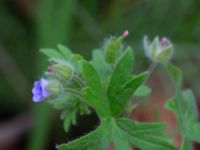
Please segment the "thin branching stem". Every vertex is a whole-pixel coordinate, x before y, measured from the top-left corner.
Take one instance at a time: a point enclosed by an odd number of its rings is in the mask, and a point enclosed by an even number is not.
[[[69,88],[65,88],[63,89],[67,91],[66,92],[72,93],[74,95],[78,97],[84,102],[88,104],[89,104],[87,100],[83,98],[83,96],[79,91]]]
[[[73,80],[81,87],[85,87],[85,83],[84,82],[79,76],[75,75],[73,75]]]
[[[153,61],[152,62],[149,66],[147,70],[149,74],[147,78],[144,80],[143,85],[146,84],[149,79],[151,75],[155,69],[157,65],[157,62]]]

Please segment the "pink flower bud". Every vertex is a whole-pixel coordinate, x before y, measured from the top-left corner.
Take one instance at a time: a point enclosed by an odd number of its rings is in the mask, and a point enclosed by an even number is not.
[[[127,31],[126,29],[123,33],[123,36],[126,37],[129,35],[128,29]]]
[[[162,37],[160,41],[160,45],[163,47],[165,47],[169,45],[170,43],[170,42],[166,37]]]
[[[55,70],[52,66],[48,66],[48,72],[53,72]]]

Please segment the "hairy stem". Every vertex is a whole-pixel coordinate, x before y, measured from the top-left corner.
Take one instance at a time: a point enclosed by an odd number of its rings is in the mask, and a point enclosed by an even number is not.
[[[73,80],[81,87],[85,87],[85,83],[84,82],[79,76],[75,75],[73,75]]]

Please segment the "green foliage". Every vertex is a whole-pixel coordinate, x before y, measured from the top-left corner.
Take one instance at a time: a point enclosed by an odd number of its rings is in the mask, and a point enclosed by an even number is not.
[[[104,129],[104,125],[102,125],[100,126],[94,131],[90,133],[89,134],[82,137],[66,144],[62,144],[57,146],[57,149],[60,150],[83,150],[90,149],[92,146],[94,149],[97,148],[102,145],[107,144],[103,142],[106,140],[104,140],[105,136]],[[102,150],[100,149],[95,149],[98,150]]]
[[[141,149],[142,150],[173,150],[177,149],[171,144],[173,143],[170,142],[164,138],[150,135],[136,134],[132,134],[129,138],[132,144]]]
[[[92,62],[99,75],[101,79],[102,80],[106,80],[106,79],[109,75],[111,72],[111,66],[107,64],[104,58],[104,57],[103,53],[101,49],[97,49],[93,50],[92,56],[93,56]]]
[[[199,41],[199,1],[191,0],[187,1],[179,0],[173,0],[165,1],[153,0],[145,1],[141,0],[135,1],[128,0],[124,1],[115,1],[113,0],[108,3],[104,0],[85,1],[81,1],[77,3],[80,13],[76,14],[73,10],[76,5],[76,1],[66,1],[64,0],[57,3],[55,0],[48,0],[40,1],[37,6],[39,6],[37,10],[32,9],[28,11],[28,16],[26,12],[27,8],[34,8],[34,4],[25,8],[20,8],[25,5],[15,5],[19,2],[13,1],[6,1],[4,0],[0,2],[0,11],[1,25],[0,23],[1,40],[2,44],[14,59],[17,60],[17,65],[22,72],[27,72],[23,75],[31,81],[34,74],[34,67],[30,67],[34,61],[33,50],[40,45],[44,46],[55,46],[55,43],[64,42],[70,30],[72,32],[70,44],[75,47],[85,49],[99,42],[99,37],[102,36],[102,32],[95,32],[98,31],[106,31],[115,32],[124,28],[124,23],[134,34],[134,39],[136,39],[145,33],[152,35],[159,32],[161,35],[165,34],[170,37],[175,38],[177,41],[182,42],[182,47],[176,51],[179,57],[176,61],[185,70],[184,74],[192,85],[196,87],[196,94],[198,94],[199,82],[199,73],[197,67],[198,67],[199,45],[194,45],[197,43],[191,43],[187,46],[186,42],[192,42]],[[7,81],[1,82],[1,88],[5,91],[0,95],[12,100],[19,96],[15,92],[11,94],[10,90],[12,87],[8,86]],[[42,148],[38,148],[39,143],[45,143],[45,140],[40,140],[41,134],[48,128],[44,125],[38,125],[38,133],[39,133],[32,145],[36,145],[35,149],[44,149]],[[107,75],[100,75],[102,71],[97,71],[100,77],[107,77],[110,72],[104,73]],[[78,27],[70,28],[70,24],[73,24],[74,22],[78,23]],[[60,101],[59,107],[63,107],[66,102]],[[14,107],[10,107],[13,103],[8,101],[8,108],[12,108],[12,112]],[[45,113],[42,108],[38,116],[38,117]],[[30,32],[30,29],[37,32],[39,36],[35,36],[35,32]],[[40,120],[45,120],[42,122],[47,122],[44,118],[37,121],[39,124]],[[30,22],[34,23],[36,18],[36,24],[32,24],[30,28]],[[21,52],[27,56],[22,58]],[[136,96],[140,88],[133,94]],[[86,11],[81,11],[79,7],[85,9]],[[106,80],[102,84],[106,87]],[[71,15],[74,18],[70,21]],[[172,105],[176,108],[172,100]],[[5,86],[9,90],[5,90]],[[41,130],[39,128],[45,126]],[[37,16],[34,16],[36,11]],[[140,61],[144,59],[137,59]],[[78,65],[75,66],[77,70]],[[39,64],[41,65],[42,59]],[[17,6],[16,8],[11,6]],[[91,39],[94,34],[95,36]]]
[[[50,58],[50,62],[59,64],[65,62],[70,63],[75,68],[74,70],[73,77],[64,81],[57,77],[55,77],[62,82],[64,91],[62,96],[63,100],[48,100],[55,108],[63,110],[61,117],[64,121],[64,128],[67,132],[71,124],[76,124],[76,115],[78,111],[81,114],[88,114],[91,106],[95,110],[100,120],[99,126],[88,134],[65,144],[58,145],[57,150],[106,150],[111,143],[113,143],[116,150],[130,150],[134,147],[143,150],[177,150],[173,143],[164,133],[165,132],[166,124],[157,122],[139,122],[122,117],[123,113],[125,113],[129,100],[135,96],[140,97],[148,95],[152,90],[144,84],[150,72],[143,72],[133,76],[133,66],[134,58],[132,48],[129,47],[122,49],[121,54],[111,65],[106,60],[106,56],[100,48],[93,51],[92,60],[90,61],[85,60],[81,55],[74,54],[66,47],[59,45],[57,51],[49,49],[40,50]],[[184,137],[184,141],[181,148],[182,150],[187,149],[191,150],[191,140],[198,142],[200,142],[200,129],[197,115],[196,106],[192,92],[190,90],[182,91],[181,87],[182,81],[182,73],[178,68],[171,64],[166,64],[165,67],[175,83],[175,96],[166,102],[166,107],[176,113],[180,131]],[[50,73],[46,73],[46,77],[48,78]],[[54,77],[50,76],[50,78],[56,78]]]
[[[111,75],[110,81],[108,86],[108,90],[107,95],[108,93],[108,99],[110,103],[111,108],[111,112],[113,116],[117,116],[122,113],[127,102],[131,97],[136,89],[141,85],[144,80],[146,76],[146,74],[142,74],[131,79],[127,81],[127,80],[130,75],[132,71],[133,65],[133,55],[132,50],[130,47],[125,50],[125,52],[119,58],[113,71]]]
[[[182,72],[175,66],[171,64],[170,64],[166,66],[166,68],[174,82],[176,86],[176,92],[174,97],[167,101],[166,106],[168,108],[174,112],[176,112],[175,113],[177,117],[179,129],[182,134],[184,137],[184,142],[182,148],[183,149],[188,149],[188,150],[192,149],[191,146],[190,141],[193,141],[200,142],[200,123],[196,120],[198,120],[198,115],[195,100],[193,94],[191,90],[188,90],[182,91],[181,87],[182,77]]]
[[[54,49],[46,48],[41,49],[40,51],[50,58],[53,59],[58,59],[63,60],[67,61],[65,60],[70,60],[72,56],[72,52],[66,47],[60,44],[58,46],[58,50]]]
[[[120,118],[122,119],[117,119],[117,125],[122,129],[127,132],[135,134],[144,134],[148,133],[152,134],[157,133],[164,131],[164,130],[166,127],[167,126],[163,123],[144,123],[130,120],[125,118]]]
[[[85,97],[89,102],[95,109],[97,112],[101,117],[105,117],[109,115],[110,113],[108,101],[102,86],[101,83],[100,79],[95,69],[91,63],[84,61],[82,63],[82,74],[87,83],[88,86],[87,87],[83,89],[83,94]],[[105,109],[102,109],[103,108]]]
[[[151,93],[151,90],[148,86],[142,85],[135,91],[134,96],[143,97],[141,96],[146,96]]]

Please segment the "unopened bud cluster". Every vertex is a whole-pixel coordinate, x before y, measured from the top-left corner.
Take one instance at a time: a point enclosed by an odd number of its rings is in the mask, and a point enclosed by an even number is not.
[[[152,42],[149,41],[147,36],[145,36],[144,39],[144,45],[146,56],[150,58],[152,60],[158,63],[166,63],[171,59],[173,52],[173,46],[169,39],[168,39],[165,37],[164,37],[160,39],[157,37],[156,36]]]
[[[54,98],[61,94],[63,91],[63,84],[64,82],[72,79],[73,73],[73,67],[69,63],[62,61],[54,61],[53,65],[49,66],[47,70],[44,75],[44,77],[40,80],[35,82],[32,92],[33,94],[33,101],[35,102],[39,102],[47,99]]]
[[[79,82],[80,81],[82,81],[76,76],[79,72],[79,65],[80,64],[76,63],[84,59],[83,58],[82,56],[78,54],[73,54],[70,59],[70,61],[66,60],[50,58],[51,66],[48,67],[48,68],[46,72],[44,73],[44,77],[38,81],[35,82],[34,87],[32,91],[33,95],[33,101],[37,102],[42,101],[48,98],[52,98],[57,96],[63,92],[64,87],[63,83],[67,83],[69,81],[71,82],[73,79]],[[164,37],[160,39],[156,36],[152,42],[149,41],[147,36],[145,36],[144,39],[144,47],[147,58],[148,57],[153,61],[159,63],[166,63],[171,59],[173,52],[173,46],[169,39],[168,39]],[[103,45],[104,58],[107,64],[113,65],[119,57],[123,51],[123,47],[122,43],[125,37],[127,37],[129,33],[130,32],[126,31],[123,34],[118,37],[112,37],[106,40],[104,46]],[[83,83],[82,83],[78,85],[83,85]],[[65,47],[60,47],[63,48]]]
[[[112,37],[106,40],[105,43],[104,47],[105,59],[107,63],[112,64],[114,63],[121,53],[122,49],[122,43],[124,38],[128,36],[129,32],[128,34],[128,31],[125,31],[122,35],[116,38],[117,37]]]

